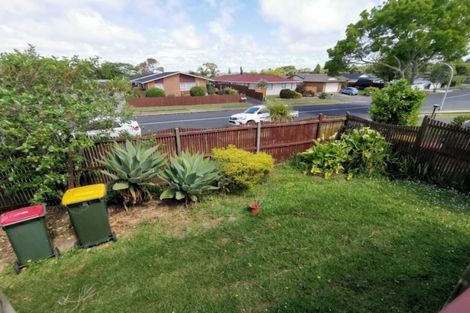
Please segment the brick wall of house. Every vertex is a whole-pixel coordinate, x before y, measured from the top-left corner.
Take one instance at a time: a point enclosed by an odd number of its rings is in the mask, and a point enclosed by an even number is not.
[[[179,96],[181,95],[180,86],[180,75],[172,75],[174,76],[170,76],[163,79],[164,81],[163,83],[166,96],[171,95]]]

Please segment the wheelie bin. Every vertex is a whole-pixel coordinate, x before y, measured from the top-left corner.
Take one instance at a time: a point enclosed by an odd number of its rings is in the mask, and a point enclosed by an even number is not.
[[[109,222],[107,205],[105,200],[106,192],[106,188],[104,184],[95,184],[71,189],[66,191],[62,199],[62,204],[67,207],[71,223],[74,229],[77,240],[75,244],[75,248],[86,248],[110,241],[117,241],[116,233],[112,232]]]
[[[44,205],[35,205],[6,212],[0,216],[0,226],[5,231],[13,249],[17,257],[17,260],[14,265],[14,269],[17,274],[22,268],[28,265],[28,261],[36,261],[42,259],[53,257],[58,257],[60,253],[58,249],[53,247],[47,231],[46,222],[46,209]]]

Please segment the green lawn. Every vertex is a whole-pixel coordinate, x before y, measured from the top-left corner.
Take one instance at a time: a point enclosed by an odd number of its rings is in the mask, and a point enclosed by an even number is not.
[[[34,265],[17,277],[10,268],[0,275],[0,285],[19,312],[68,312],[75,308],[77,312],[355,312],[437,312],[448,296],[462,271],[470,261],[470,198],[461,194],[426,185],[402,181],[391,182],[383,179],[355,179],[347,181],[340,177],[329,180],[306,176],[285,165],[276,169],[267,183],[243,194],[232,196],[212,196],[178,218],[187,223],[177,232],[174,225],[163,222],[148,223],[138,227],[133,236],[100,248],[68,252],[57,261],[49,260]],[[245,210],[245,204],[256,198],[263,199],[263,208],[259,217],[250,217]]]
[[[237,103],[208,104],[196,105],[186,105],[170,106],[148,107],[131,107],[132,111],[133,111],[135,116],[157,115],[168,114],[191,113],[197,112],[218,111],[226,110],[245,109],[251,105],[247,103]]]

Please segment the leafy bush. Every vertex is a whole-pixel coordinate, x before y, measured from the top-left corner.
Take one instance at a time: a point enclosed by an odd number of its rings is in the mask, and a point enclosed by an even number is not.
[[[113,180],[109,184],[112,190],[117,191],[122,198],[124,207],[127,209],[127,205],[134,205],[146,200],[151,199],[151,194],[149,188],[157,186],[152,181],[158,174],[160,170],[165,164],[165,155],[161,153],[157,152],[158,146],[145,148],[141,143],[133,143],[126,140],[125,148],[116,143],[106,159],[100,161],[107,169],[100,172],[108,176]]]
[[[261,152],[257,153],[253,153],[237,148],[233,145],[229,145],[227,148],[213,149],[212,153],[213,159],[217,161],[220,168],[230,187],[237,189],[247,189],[251,188],[255,185],[261,183],[266,176],[271,172],[274,166],[274,160],[271,155]]]
[[[193,96],[205,96],[207,92],[206,88],[201,86],[195,86],[190,89],[190,95]]]
[[[372,96],[372,104],[369,112],[372,120],[383,123],[399,125],[415,125],[419,118],[419,113],[423,102],[425,98],[425,92],[412,88],[406,80],[401,80],[395,83],[387,85],[386,87],[373,93]]]
[[[266,88],[268,84],[268,82],[267,81],[262,79],[263,80],[258,81],[257,86],[259,88]]]
[[[346,170],[350,173],[363,174],[367,176],[380,175],[385,173],[386,164],[390,153],[390,146],[380,132],[371,129],[367,127],[357,129],[353,129],[344,133],[341,137],[341,141],[345,143],[349,148],[349,158],[345,166]]]
[[[175,199],[179,201],[183,200],[187,206],[190,201],[197,201],[200,196],[212,190],[218,189],[216,184],[220,177],[220,173],[215,162],[209,159],[205,159],[203,155],[199,154],[194,154],[184,153],[180,156],[176,156],[171,159],[168,167],[162,172],[160,176],[169,186],[160,194],[160,199]]]
[[[301,98],[302,96],[303,95],[295,91],[288,89],[282,89],[280,92],[279,97],[282,98],[286,99]]]
[[[455,75],[452,80],[451,82],[451,86],[453,87],[462,85],[467,78],[469,76],[465,75]],[[447,85],[447,84],[448,83],[444,84]]]
[[[149,88],[146,93],[146,97],[165,97],[165,91],[163,89],[157,88]]]
[[[216,93],[216,89],[212,83],[208,83],[210,84],[207,84],[207,94],[210,95],[214,95]]]
[[[31,203],[39,203],[52,198],[59,199],[67,183],[67,155],[71,156],[75,165],[75,170],[80,171],[83,158],[79,152],[93,145],[93,141],[85,135],[91,121],[100,116],[105,116],[112,120],[118,117],[124,120],[129,118],[128,112],[118,110],[120,98],[110,96],[110,92],[119,94],[120,90],[115,90],[115,85],[100,84],[95,80],[96,66],[93,60],[83,60],[76,58],[52,58],[39,56],[32,46],[24,52],[18,51],[0,54],[0,172],[2,176],[0,188],[8,195],[21,191],[29,192],[32,196]]]
[[[318,98],[323,99],[331,99],[332,97],[332,95],[324,92],[321,92],[318,96]]]
[[[462,126],[465,121],[470,120],[470,114],[465,114],[461,115],[454,117],[451,123],[451,125],[458,126]]]
[[[363,91],[363,95],[366,96],[370,96],[375,92],[381,89],[378,89],[380,88],[369,86],[371,87],[366,87]]]
[[[268,107],[272,121],[277,122],[287,122],[292,120],[293,118],[291,114],[291,110],[289,106],[281,102],[273,102],[268,104]]]
[[[227,87],[223,89],[223,94],[230,95],[237,95],[238,93],[239,92],[235,89],[228,87]]]
[[[300,93],[302,96],[307,97],[311,97],[315,96],[315,92],[306,89],[304,84],[299,84],[296,88],[296,92]]]
[[[330,141],[324,142],[316,141],[314,146],[310,149],[304,152],[297,154],[295,161],[298,167],[305,171],[306,173],[310,173],[316,175],[321,175],[325,178],[329,178],[333,175],[343,173],[344,169],[344,165],[347,161],[350,147],[341,141]]]
[[[351,177],[353,174],[357,174],[371,176],[384,174],[389,156],[389,145],[380,133],[369,128],[362,128],[358,129],[353,129],[343,134],[339,140],[324,142],[317,141],[313,147],[305,152],[298,154],[295,160],[298,167],[307,172],[317,175],[323,175],[326,179],[333,175],[345,172]]]

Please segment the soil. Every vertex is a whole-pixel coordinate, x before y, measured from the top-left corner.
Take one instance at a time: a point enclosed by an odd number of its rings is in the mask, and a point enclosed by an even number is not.
[[[189,222],[188,215],[188,210],[181,206],[171,205],[167,205],[157,200],[153,200],[141,206],[131,208],[127,211],[120,207],[112,206],[109,207],[109,212],[111,228],[118,236],[118,238],[127,237],[133,232],[138,224],[158,220],[164,221],[169,227],[172,233],[179,237],[183,237],[186,227]],[[63,207],[47,207],[47,227],[54,246],[63,252],[72,248],[76,240],[66,209]],[[13,264],[16,258],[4,231],[0,231],[0,271],[9,265]],[[204,226],[208,228],[215,226],[219,221],[216,219],[209,219]]]

